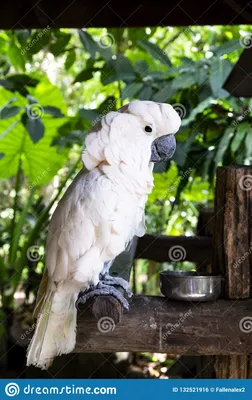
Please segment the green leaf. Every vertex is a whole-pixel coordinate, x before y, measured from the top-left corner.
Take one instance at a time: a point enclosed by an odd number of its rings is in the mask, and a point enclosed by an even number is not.
[[[54,33],[56,40],[53,42],[49,43],[48,48],[48,49],[55,57],[60,54],[64,51],[64,49],[69,42],[71,38],[71,34],[62,32],[59,31],[59,32]]]
[[[141,100],[151,100],[152,94],[152,88],[150,86],[146,86],[144,85],[140,92],[139,91],[138,98]]]
[[[221,56],[225,54],[228,54],[236,50],[240,50],[241,48],[240,40],[238,39],[233,39],[235,40],[230,40],[226,42],[220,46],[218,46],[216,52],[215,51],[216,56],[220,57]]]
[[[202,174],[201,176],[203,181],[205,181],[209,172],[209,169],[214,157],[214,151],[208,151],[205,156],[202,170]]]
[[[76,52],[73,50],[72,50],[68,52],[65,62],[65,70],[69,70],[74,63],[76,59]]]
[[[130,83],[122,89],[122,99],[124,100],[128,98],[130,100],[135,98],[140,90],[143,86],[143,84],[141,83]]]
[[[220,98],[224,98],[228,96],[229,96],[229,94],[226,90],[222,89],[222,87],[233,68],[233,65],[229,60],[225,59],[214,59],[211,66],[210,71],[210,84],[212,91],[213,95]]]
[[[28,55],[32,55],[37,53],[42,50],[47,49],[48,45],[50,42],[51,38],[54,33],[53,30],[46,28],[42,29],[44,30],[35,30],[32,34],[28,43],[24,51],[28,53]]]
[[[230,141],[234,134],[234,133],[231,127],[228,127],[225,131],[221,138],[221,139],[218,144],[218,147],[215,158],[215,164],[216,166],[221,162],[226,151],[229,145]]]
[[[144,61],[138,61],[140,60],[136,61],[135,65],[134,66],[136,72],[142,77],[146,76],[148,74],[149,70],[149,65]]]
[[[23,113],[25,114],[22,114],[21,120],[23,124],[27,130],[30,136],[30,137],[34,143],[37,143],[44,135],[45,128],[43,122],[42,122],[40,117],[32,118],[27,115],[27,113]]]
[[[231,150],[234,152],[236,152],[240,146],[244,138],[250,127],[248,122],[242,122],[244,123],[240,123],[238,126],[231,144]]]
[[[8,130],[10,125],[9,120],[0,120],[0,132],[7,131],[8,133],[0,140],[1,152],[5,155],[0,161],[0,178],[9,178],[17,173],[20,156],[21,154],[22,164],[25,175],[29,180],[30,184],[37,185],[48,184],[65,162],[66,157],[65,153],[59,154],[56,148],[50,145],[57,132],[58,127],[62,124],[62,119],[56,119],[49,116],[46,119],[44,115],[43,121],[46,129],[44,135],[40,141],[34,144],[22,123],[18,122],[11,127],[13,128]]]
[[[93,73],[97,71],[99,69],[93,68],[89,68],[82,70],[76,77],[73,83],[80,82],[88,81],[88,80],[93,78]]]
[[[183,73],[174,78],[172,82],[172,88],[178,90],[178,89],[190,87],[198,83],[198,77],[197,73],[192,73],[188,72],[190,73]]]
[[[30,76],[23,74],[15,74],[17,75],[12,75],[8,76],[8,80],[14,83],[15,87],[23,86],[36,87],[39,82],[39,80],[34,78],[31,78]]]
[[[12,39],[9,44],[8,52],[8,56],[10,61],[10,64],[16,68],[21,68],[24,72],[25,68],[25,61],[20,49],[16,44],[14,40],[15,39]]]
[[[0,119],[7,119],[16,115],[19,113],[21,108],[17,106],[12,106],[10,107],[5,107],[0,110]]]
[[[84,47],[89,53],[92,59],[95,59],[96,53],[98,50],[98,45],[89,34],[87,31],[79,30],[78,31],[80,40]]]
[[[104,115],[111,111],[115,111],[116,109],[116,100],[114,96],[108,96],[100,105],[98,109],[98,111],[99,113]]]
[[[149,40],[141,40],[137,42],[139,47],[148,53],[155,59],[157,59],[161,63],[167,66],[172,66],[171,62],[167,55],[165,51],[160,48],[160,47],[153,43],[148,41]]]
[[[178,166],[182,168],[185,165],[187,158],[189,152],[192,144],[196,137],[198,133],[197,131],[193,131],[188,135],[187,139],[182,142],[177,144],[176,152],[175,153],[173,157],[173,159],[177,164]]]
[[[113,53],[111,47],[107,47],[105,48],[98,45],[97,51],[98,51],[101,57],[102,58],[106,61],[108,61],[112,59]]]
[[[85,109],[81,109],[80,108],[79,113],[81,117],[82,118],[89,121],[90,122],[94,121],[95,120],[99,117],[100,113],[96,110],[89,110]]]
[[[153,97],[153,101],[160,102],[165,102],[169,99],[176,93],[176,89],[172,86],[172,81],[168,81],[166,84],[165,82],[163,86]]]
[[[54,106],[44,106],[43,109],[44,113],[47,114],[51,115],[56,118],[63,118],[64,116],[65,115],[61,113],[60,109]]]
[[[0,86],[2,86],[7,89],[12,90],[14,90],[15,87],[13,82],[12,82],[7,79],[0,79]]]
[[[210,107],[213,103],[213,98],[211,97],[209,97],[200,103],[193,109],[188,118],[182,120],[182,126],[186,126],[196,118],[198,114],[202,114],[204,110]]]
[[[126,82],[127,83],[130,81],[135,81],[136,77],[136,75],[133,67],[128,58],[127,58],[123,56],[118,56],[116,60],[110,60],[112,61],[106,63],[101,71],[101,80],[104,86],[105,85],[121,80]]]
[[[246,157],[250,158],[252,155],[252,131],[251,126],[252,125],[248,124],[247,129],[247,134],[245,140],[246,153]]]
[[[16,34],[18,42],[19,42],[22,47],[26,45],[27,41],[29,38],[31,34],[31,31],[27,29],[18,29],[20,30],[16,30]]]

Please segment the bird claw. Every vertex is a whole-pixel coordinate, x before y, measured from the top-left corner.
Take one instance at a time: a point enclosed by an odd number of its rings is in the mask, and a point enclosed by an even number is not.
[[[102,296],[111,295],[116,298],[127,311],[129,310],[129,304],[128,302],[121,293],[121,292],[112,286],[108,285],[103,282],[99,282],[95,289],[89,290],[84,292],[80,292],[76,301],[75,305],[78,310],[78,307],[79,303],[84,304],[90,299],[96,296]]]
[[[100,282],[104,284],[104,285],[113,286],[118,286],[122,288],[126,293],[129,298],[130,298],[133,296],[133,292],[129,289],[129,283],[124,279],[120,277],[115,277],[111,276],[108,274],[104,274]]]

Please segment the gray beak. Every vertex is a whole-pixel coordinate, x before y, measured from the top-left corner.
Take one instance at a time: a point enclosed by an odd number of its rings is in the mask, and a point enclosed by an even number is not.
[[[176,149],[176,142],[175,138],[173,134],[167,134],[169,135],[162,136],[154,140],[151,147],[151,157],[150,161],[153,162],[157,162],[164,161],[170,159],[173,155]]]

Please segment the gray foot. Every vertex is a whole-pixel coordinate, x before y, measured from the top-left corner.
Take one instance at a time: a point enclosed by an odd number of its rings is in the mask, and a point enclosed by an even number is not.
[[[129,310],[129,304],[128,302],[119,291],[112,286],[102,283],[104,282],[99,282],[95,289],[83,292],[80,292],[75,304],[76,308],[78,308],[79,303],[85,304],[88,300],[96,296],[112,295],[113,296],[117,299],[126,310]]]
[[[115,285],[120,287],[125,290],[126,294],[130,299],[133,295],[132,291],[129,288],[129,283],[125,280],[123,278],[117,277],[113,277],[106,273],[101,278],[101,283],[103,283],[105,285],[113,286]]]

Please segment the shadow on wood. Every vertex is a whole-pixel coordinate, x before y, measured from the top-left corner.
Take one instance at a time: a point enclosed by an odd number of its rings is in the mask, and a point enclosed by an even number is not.
[[[85,352],[109,352],[132,351],[157,352],[173,354],[209,355],[252,354],[252,342],[251,333],[245,333],[245,329],[240,329],[241,322],[243,318],[243,328],[245,319],[249,322],[252,317],[252,299],[235,301],[229,300],[219,300],[215,302],[194,304],[185,302],[170,301],[164,297],[136,296],[131,302],[130,312],[123,314],[122,320],[118,325],[110,318],[105,317],[101,320],[97,321],[92,314],[90,307],[80,308],[78,319],[78,329],[76,351]]]

